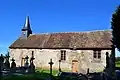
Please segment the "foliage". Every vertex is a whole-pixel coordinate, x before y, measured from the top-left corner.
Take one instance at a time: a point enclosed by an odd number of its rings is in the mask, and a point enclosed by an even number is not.
[[[115,63],[116,65],[116,67],[120,67],[120,57],[116,57]]]
[[[115,59],[116,63],[118,61],[120,61],[120,57],[116,57],[116,61]]]
[[[119,32],[120,28],[120,4],[112,15],[112,19],[111,24],[113,39],[113,42],[117,49],[120,51],[120,41],[119,43],[120,39],[120,30]]]
[[[116,62],[116,67],[120,67],[120,61],[116,61],[115,64]]]

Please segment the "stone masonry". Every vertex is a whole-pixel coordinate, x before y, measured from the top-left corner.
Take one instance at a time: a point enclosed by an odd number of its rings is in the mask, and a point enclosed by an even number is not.
[[[84,73],[86,73],[88,68],[90,69],[90,72],[102,71],[106,65],[106,52],[109,52],[109,56],[111,54],[111,50],[102,50],[101,53],[101,58],[99,62],[95,61],[93,57],[93,50],[73,50],[67,49],[63,49],[61,50],[66,50],[66,60],[63,62],[61,62],[61,69],[70,70],[71,72],[72,68],[72,60],[77,60],[79,64],[79,66],[78,71]],[[52,58],[53,62],[54,62],[53,67],[54,69],[58,69],[60,56],[61,52],[60,53],[61,49],[11,49],[9,50],[10,54],[10,58],[11,60],[13,56],[14,57],[16,64],[16,66],[21,66],[22,57],[25,57],[27,54],[30,58],[32,55],[32,51],[33,51],[35,59],[34,62],[35,66],[41,68],[48,68],[49,70],[49,65],[48,63],[51,58]]]

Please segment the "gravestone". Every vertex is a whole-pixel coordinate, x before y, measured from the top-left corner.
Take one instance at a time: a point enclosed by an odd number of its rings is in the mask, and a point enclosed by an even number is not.
[[[50,72],[51,80],[52,80],[52,66],[54,63],[53,64],[52,60],[51,58],[49,63],[48,63],[50,66]]]
[[[3,66],[4,58],[2,54],[1,53],[0,60],[0,66],[1,68],[0,69],[3,70]]]
[[[87,70],[87,76],[89,73],[89,67]]]
[[[35,60],[33,53],[32,56],[30,59],[30,64],[29,69],[29,73],[31,73],[35,72],[35,66],[33,62],[34,58]]]
[[[16,70],[16,66],[15,59],[13,58],[10,60],[12,61],[11,66],[11,72],[15,72]]]
[[[25,62],[24,67],[27,68],[29,67],[28,58],[29,60],[28,54],[25,58]]]
[[[55,63],[53,63],[51,58],[49,63],[48,63],[50,66],[50,75],[52,75],[52,65]]]
[[[6,54],[5,59],[4,68],[6,69],[10,69],[10,65],[9,58],[11,56],[7,55]]]
[[[2,75],[3,65],[4,59],[2,54],[1,53],[0,60],[0,79],[2,79]]]
[[[59,72],[61,72],[61,66],[60,68],[61,62],[61,60],[59,60]]]

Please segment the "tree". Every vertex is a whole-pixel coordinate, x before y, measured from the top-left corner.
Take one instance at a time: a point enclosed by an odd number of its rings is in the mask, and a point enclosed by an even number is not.
[[[116,61],[115,59],[116,62],[120,61],[120,57],[116,57]]]
[[[113,43],[118,50],[120,51],[120,4],[112,15],[112,19],[111,24],[113,39],[112,38],[113,42]]]

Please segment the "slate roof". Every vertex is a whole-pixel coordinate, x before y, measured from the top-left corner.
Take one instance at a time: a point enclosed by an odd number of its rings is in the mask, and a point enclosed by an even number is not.
[[[50,49],[57,48],[55,49],[60,48],[72,48],[76,47],[77,48],[82,48],[80,49],[85,48],[111,48],[112,43],[111,42],[112,34],[110,30],[104,30],[106,31],[101,31],[85,32],[72,32],[60,33],[56,33],[40,34],[34,34],[30,35],[27,39],[20,38],[16,40],[13,44],[8,47],[11,48],[33,48],[48,49],[48,48]]]

